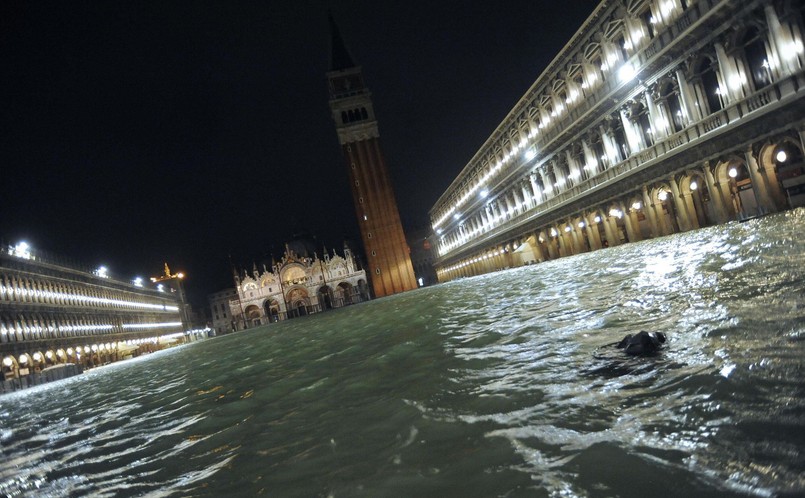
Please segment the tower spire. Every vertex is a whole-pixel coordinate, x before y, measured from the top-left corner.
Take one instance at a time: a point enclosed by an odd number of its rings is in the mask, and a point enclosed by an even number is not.
[[[345,45],[331,12],[328,12],[328,17],[331,34],[331,50],[330,71],[340,71],[348,68],[357,67]]]

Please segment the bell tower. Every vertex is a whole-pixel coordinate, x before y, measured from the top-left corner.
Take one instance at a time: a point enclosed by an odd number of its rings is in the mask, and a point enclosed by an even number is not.
[[[365,85],[361,68],[354,63],[331,16],[329,17],[332,45],[330,70],[327,74],[329,89],[329,103],[348,173],[358,222],[367,259],[366,271],[371,279],[375,297],[382,297],[417,288],[410,256],[389,174],[379,142],[379,132],[370,93]]]

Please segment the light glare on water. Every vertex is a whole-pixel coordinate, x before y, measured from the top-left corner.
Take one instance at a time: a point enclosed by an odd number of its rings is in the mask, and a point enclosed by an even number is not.
[[[0,494],[15,496],[418,496],[768,496],[805,493],[805,236],[805,210],[801,209],[742,224],[735,223],[454,282],[186,346],[92,371],[85,375],[0,398]],[[666,348],[654,358],[628,358],[610,344],[642,329],[667,333]]]

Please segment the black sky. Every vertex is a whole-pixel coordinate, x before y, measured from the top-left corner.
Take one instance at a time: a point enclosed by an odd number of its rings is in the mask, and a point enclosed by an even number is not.
[[[26,239],[32,246],[95,264],[105,264],[117,278],[160,274],[164,261],[188,274],[187,287],[195,303],[203,303],[206,295],[231,285],[228,254],[240,265],[281,252],[282,244],[296,232],[309,231],[327,246],[339,246],[344,238],[359,240],[345,169],[329,111],[325,76],[329,60],[327,9],[331,10],[354,60],[361,65],[375,104],[385,154],[405,227],[426,226],[430,207],[597,4],[580,0],[475,2],[443,1],[281,1],[38,2],[0,1],[0,237],[8,243]]]

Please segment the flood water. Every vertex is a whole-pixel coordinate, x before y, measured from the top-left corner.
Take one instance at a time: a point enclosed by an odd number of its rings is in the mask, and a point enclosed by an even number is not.
[[[801,209],[741,224],[735,223],[459,281],[176,348],[95,370],[79,377],[0,397],[0,496],[230,496],[321,497],[757,496],[802,495],[805,491],[805,212]],[[610,344],[639,329],[663,331],[669,339],[657,357],[627,358]]]

